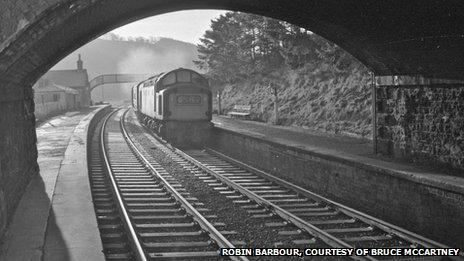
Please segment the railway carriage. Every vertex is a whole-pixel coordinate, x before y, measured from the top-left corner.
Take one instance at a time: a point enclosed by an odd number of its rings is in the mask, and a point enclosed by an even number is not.
[[[132,105],[140,121],[152,130],[170,142],[179,146],[203,143],[208,137],[211,126],[212,110],[212,94],[207,80],[197,72],[189,69],[180,68],[175,70],[153,76],[133,86],[132,91]]]

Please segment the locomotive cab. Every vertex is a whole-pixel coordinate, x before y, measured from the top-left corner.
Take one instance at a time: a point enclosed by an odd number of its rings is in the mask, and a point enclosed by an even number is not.
[[[139,110],[138,114],[142,121],[153,130],[165,138],[176,144],[180,144],[193,141],[196,143],[200,143],[208,137],[209,130],[212,126],[211,122],[212,114],[212,94],[207,80],[197,72],[189,69],[179,68],[179,69],[153,76],[138,84],[138,96],[136,97]]]
[[[212,95],[207,81],[199,74],[191,70],[181,68],[168,73],[161,77],[156,84],[157,94],[157,100],[158,104],[157,109],[157,118],[161,120],[190,121],[211,121],[211,105]]]

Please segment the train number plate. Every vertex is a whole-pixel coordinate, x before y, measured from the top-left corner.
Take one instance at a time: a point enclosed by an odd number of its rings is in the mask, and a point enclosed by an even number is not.
[[[177,96],[177,104],[182,105],[196,105],[201,104],[201,96],[197,95],[181,95]]]

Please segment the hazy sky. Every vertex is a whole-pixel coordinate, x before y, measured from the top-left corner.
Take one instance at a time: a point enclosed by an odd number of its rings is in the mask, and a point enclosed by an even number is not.
[[[147,18],[126,25],[112,31],[112,32],[125,37],[130,36],[136,37],[137,36],[149,37],[153,36],[160,37],[166,37],[197,44],[205,31],[210,28],[210,20],[218,17],[227,11],[219,10],[191,10],[187,11],[183,11],[168,13]]]

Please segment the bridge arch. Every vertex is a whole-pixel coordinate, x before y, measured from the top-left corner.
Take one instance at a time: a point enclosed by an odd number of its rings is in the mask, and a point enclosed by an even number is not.
[[[253,13],[283,20],[306,28],[339,45],[367,66],[377,75],[419,75],[437,78],[464,79],[464,2],[455,0],[431,1],[418,0],[402,1],[317,0],[159,0],[5,0],[0,2],[0,42],[0,149],[0,182],[0,193],[0,217],[9,216],[18,200],[18,194],[27,184],[30,177],[38,171],[36,161],[37,156],[33,96],[31,86],[38,78],[61,59],[89,41],[114,28],[145,17],[179,10],[198,9],[221,9]],[[5,224],[3,218],[0,222],[0,233]],[[7,189],[3,184],[12,184]],[[1,213],[5,208],[7,213]]]
[[[178,10],[197,9],[226,9],[254,13],[283,20],[307,28],[339,45],[371,69],[377,75],[421,75],[446,78],[464,78],[463,58],[461,51],[464,44],[464,28],[458,26],[464,22],[464,11],[463,4],[456,1],[400,1],[392,3],[381,1],[342,1],[300,0],[290,1],[276,0],[238,1],[222,0],[184,0],[170,1],[156,0],[122,1],[100,0],[48,0],[43,2],[48,4],[32,10],[20,10],[17,16],[18,30],[13,29],[14,25],[6,28],[1,28],[3,42],[0,48],[0,73],[2,77],[2,91],[10,88],[8,97],[2,94],[3,100],[22,99],[29,86],[58,61],[74,50],[103,33],[129,22],[149,16]],[[4,10],[33,0],[13,1],[6,1]]]

